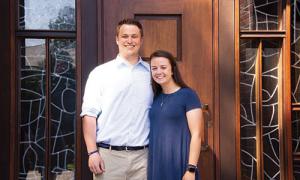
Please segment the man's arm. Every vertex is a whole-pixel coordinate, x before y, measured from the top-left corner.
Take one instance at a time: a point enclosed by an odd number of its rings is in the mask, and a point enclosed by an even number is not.
[[[82,119],[83,127],[83,133],[85,141],[87,148],[87,152],[89,153],[94,151],[97,150],[96,139],[96,118],[94,117],[85,115]],[[89,156],[88,165],[92,173],[96,174],[100,174],[104,172],[105,168],[104,167],[104,163],[99,153],[94,153],[90,155]]]

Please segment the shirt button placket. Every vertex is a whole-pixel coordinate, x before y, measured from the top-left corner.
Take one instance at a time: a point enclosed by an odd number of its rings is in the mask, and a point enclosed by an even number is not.
[[[134,91],[134,89],[132,87],[134,86],[133,82],[134,84],[134,70],[135,66],[131,67],[130,66],[129,73],[129,78],[130,88],[131,86],[130,91]],[[132,126],[133,128],[132,124],[132,120],[131,118],[127,120],[131,121],[129,122],[129,126],[127,130],[127,145],[129,146],[128,144],[132,142],[130,142],[132,139]],[[128,116],[131,117],[132,117],[132,115]],[[131,101],[130,103],[132,103]]]

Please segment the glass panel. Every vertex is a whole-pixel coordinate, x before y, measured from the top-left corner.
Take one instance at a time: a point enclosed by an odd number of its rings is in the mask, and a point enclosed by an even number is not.
[[[278,25],[278,4],[279,6],[278,0],[240,0],[240,30],[277,30],[279,26]]]
[[[60,30],[75,31],[75,0],[43,0],[42,2],[38,0],[19,0],[19,29],[26,30],[30,29],[33,30]]]
[[[75,164],[75,135],[76,113],[76,82],[75,80],[76,74],[75,50],[76,40],[63,40],[51,39],[50,42],[51,77],[51,173],[56,175],[56,179],[60,176],[70,177],[74,178]]]
[[[291,61],[292,67],[291,65],[292,77],[292,102],[295,103],[300,103],[300,53],[300,5],[300,1],[292,0],[291,3],[292,16],[291,17]]]
[[[268,41],[263,41],[262,62],[262,122],[263,144],[263,153],[264,175],[265,179],[280,179],[280,171],[279,164],[280,160],[279,153],[279,135],[278,112],[278,66],[281,47],[280,43],[276,41]]]
[[[19,49],[20,55],[19,59],[20,65],[20,99],[19,130],[20,134],[19,147],[20,148],[19,155],[19,179],[32,178],[40,179],[40,178],[44,179],[45,175],[45,109],[46,103],[45,78],[45,56],[46,52],[45,47],[45,40],[41,39],[24,39],[19,41]]]
[[[300,111],[293,111],[292,118],[293,116],[292,121],[292,143],[293,153],[298,153],[296,152],[300,153]],[[300,172],[300,169],[299,170]]]
[[[241,175],[242,179],[256,179],[256,169],[257,165],[256,150],[256,110],[255,89],[256,85],[255,76],[255,71],[256,65],[255,63],[257,55],[258,45],[259,44],[257,41],[245,40],[241,40],[240,45],[240,112],[240,120],[241,128],[240,126],[241,154]]]
[[[300,103],[300,90],[299,86],[300,82],[300,31],[300,1],[298,0],[291,0],[291,65],[291,76],[292,98],[292,102],[295,103]],[[292,114],[292,143],[293,153],[300,153],[300,112],[295,110]],[[293,163],[294,170],[293,175],[294,173],[294,179],[300,179],[300,163],[299,159],[297,162],[294,158],[294,165]]]
[[[299,161],[294,161],[294,180],[299,180],[300,178],[300,161],[298,160]]]

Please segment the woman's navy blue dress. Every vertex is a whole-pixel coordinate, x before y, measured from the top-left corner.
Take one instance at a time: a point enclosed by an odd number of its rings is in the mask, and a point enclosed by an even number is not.
[[[201,108],[201,103],[196,93],[191,88],[182,88],[171,94],[159,94],[154,100],[150,112],[150,121],[149,154],[148,176],[148,180],[181,180],[186,170],[188,162],[190,141],[191,137],[187,122],[186,113],[190,110],[197,108]],[[196,180],[199,179],[199,174],[197,171],[196,176]]]

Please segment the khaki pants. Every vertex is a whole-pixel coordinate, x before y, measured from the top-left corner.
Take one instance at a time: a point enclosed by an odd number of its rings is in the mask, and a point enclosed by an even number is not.
[[[99,151],[101,156],[104,161],[105,167],[105,171],[103,174],[99,175],[94,175],[94,180],[147,180],[147,165],[148,153],[148,149],[139,150],[135,151],[119,151],[111,150],[103,148],[99,148]]]

